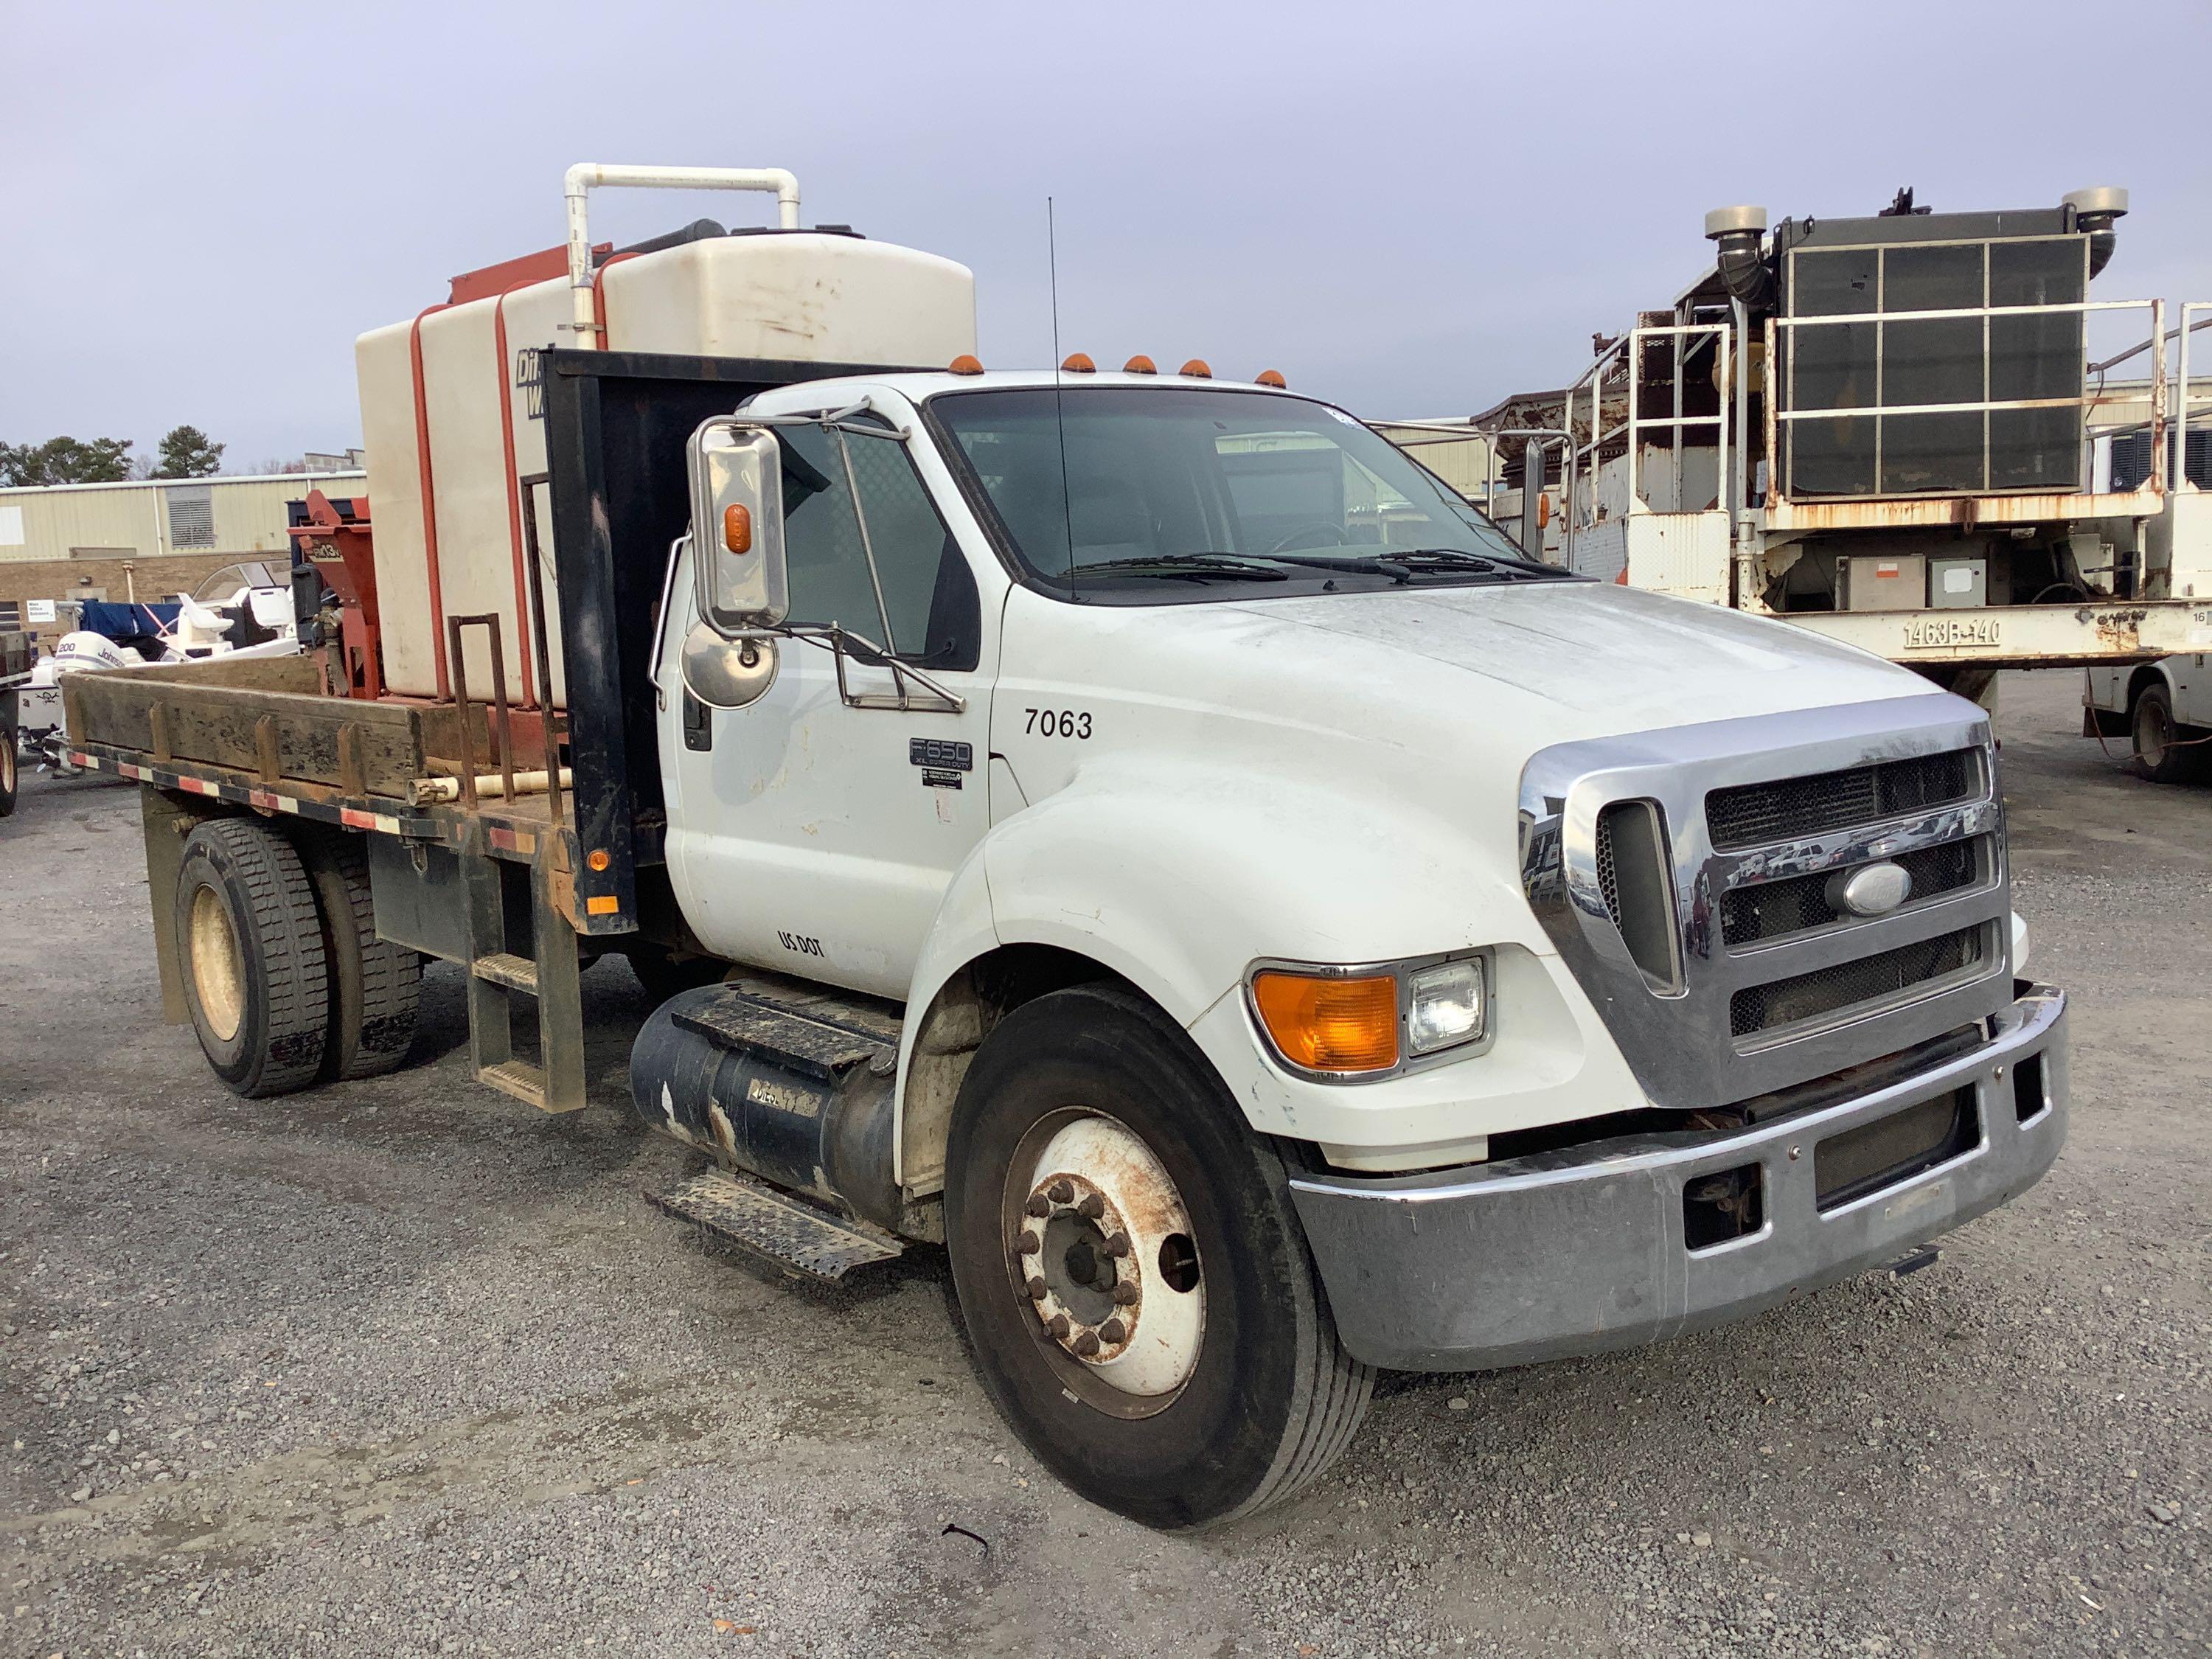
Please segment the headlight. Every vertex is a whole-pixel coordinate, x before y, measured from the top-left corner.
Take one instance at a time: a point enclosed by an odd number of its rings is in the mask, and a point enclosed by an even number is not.
[[[1416,970],[1407,977],[1406,1028],[1408,1047],[1413,1054],[1425,1054],[1484,1036],[1487,1013],[1482,963],[1479,958],[1467,958]]]
[[[1293,1070],[1329,1080],[1351,1080],[1386,1076],[1485,1039],[1489,1034],[1487,969],[1483,954],[1464,953],[1444,958],[1428,957],[1402,962],[1346,966],[1279,962],[1256,963],[1247,975],[1248,998],[1253,1017],[1279,1060]]]

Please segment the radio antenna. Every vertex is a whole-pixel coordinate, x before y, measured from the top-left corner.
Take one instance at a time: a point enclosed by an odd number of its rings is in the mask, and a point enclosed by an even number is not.
[[[1068,562],[1066,574],[1072,584],[1075,566],[1072,520],[1072,505],[1067,464],[1062,386],[1064,370],[1060,348],[1057,295],[1056,253],[1056,225],[1054,198],[1048,195],[1048,288],[1050,306],[1055,418],[1062,490],[1064,530]]]

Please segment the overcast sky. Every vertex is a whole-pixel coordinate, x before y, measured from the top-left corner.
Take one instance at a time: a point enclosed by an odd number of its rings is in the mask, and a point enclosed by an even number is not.
[[[1760,3],[1700,12],[1657,5],[1231,4],[598,3],[113,6],[0,0],[9,86],[1,103],[0,440],[157,435],[187,421],[228,444],[231,466],[358,442],[352,339],[444,297],[451,274],[562,240],[561,172],[574,161],[788,167],[801,179],[806,216],[960,259],[976,271],[983,360],[1012,368],[1048,360],[1045,197],[1058,200],[1062,344],[1110,363],[1141,349],[1168,365],[1195,354],[1239,377],[1267,367],[1368,416],[1464,413],[1580,371],[1591,335],[1670,299],[1705,264],[1704,210],[1747,200],[1780,217],[1869,213],[1906,183],[1941,210],[2044,205],[2086,184],[2127,185],[2134,205],[2094,298],[2212,299],[2212,150],[2203,121],[2212,4]],[[767,223],[769,199],[612,193],[593,199],[595,234],[628,241],[699,216]]]

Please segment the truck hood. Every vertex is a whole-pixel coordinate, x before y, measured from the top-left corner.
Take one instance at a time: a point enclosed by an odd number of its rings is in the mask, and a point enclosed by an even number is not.
[[[1311,630],[1359,657],[1386,652],[1420,658],[1494,683],[1500,702],[1540,699],[1561,712],[1560,730],[1549,738],[1607,735],[1734,717],[1926,693],[1926,680],[1863,651],[1790,626],[1706,604],[1602,583],[1534,583],[1513,587],[1433,588],[1253,602],[1233,607],[1273,629]]]

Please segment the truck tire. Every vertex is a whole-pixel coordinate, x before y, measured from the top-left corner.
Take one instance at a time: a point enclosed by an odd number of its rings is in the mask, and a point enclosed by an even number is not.
[[[357,836],[338,832],[309,832],[300,836],[299,848],[316,899],[328,974],[328,1037],[319,1076],[325,1080],[361,1079],[388,1073],[405,1063],[415,1036],[422,958],[419,953],[378,937],[365,852]]]
[[[2180,726],[2173,718],[2171,694],[2164,684],[2147,685],[2138,697],[2132,712],[2130,726],[2133,751],[2140,770],[2151,781],[2166,785],[2190,782],[2203,775],[2207,745],[2189,741],[2205,735]]]
[[[1289,1498],[1335,1461],[1365,1412],[1373,1373],[1343,1351],[1287,1191],[1284,1164],[1274,1146],[1249,1132],[1218,1079],[1180,1027],[1125,988],[1095,983],[1057,991],[1021,1006],[991,1032],[964,1078],[950,1127],[944,1215],[952,1274],[978,1372],[999,1411],[1042,1462],[1085,1498],[1153,1528],[1194,1528],[1231,1520]]]
[[[10,817],[15,809],[19,776],[19,752],[17,732],[13,724],[0,719],[0,817]]]
[[[204,1052],[216,1076],[241,1097],[263,1097],[295,1091],[317,1080],[328,1039],[327,967],[313,886],[294,847],[273,830],[247,819],[225,817],[202,823],[185,840],[173,915],[185,1001]]]

